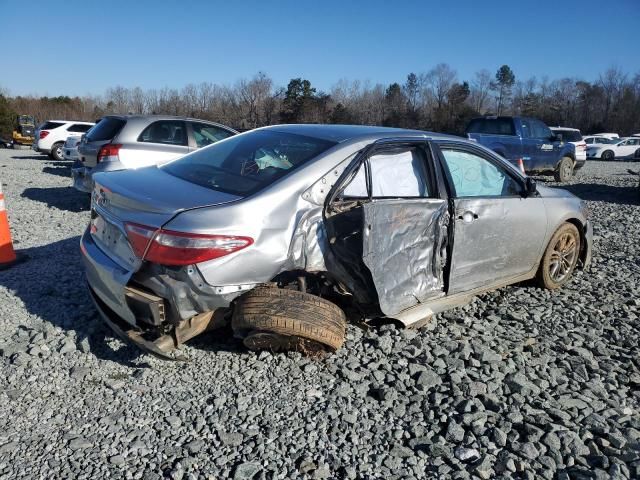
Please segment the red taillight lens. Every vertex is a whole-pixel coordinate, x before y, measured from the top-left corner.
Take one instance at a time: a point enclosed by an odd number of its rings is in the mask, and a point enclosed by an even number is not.
[[[127,236],[136,256],[142,259],[149,243],[157,229],[138,224],[126,223],[125,228]]]
[[[97,158],[97,162],[106,161],[119,161],[119,151],[122,146],[121,144],[105,144],[99,150]]]
[[[40,131],[39,136],[40,139],[44,139],[50,132],[45,130],[44,131]]]
[[[239,236],[194,234],[161,229],[157,230],[146,226],[128,223],[125,227],[127,231],[129,240],[137,256],[151,262],[166,265],[181,266],[195,264],[224,256],[247,247],[253,243],[253,238]]]

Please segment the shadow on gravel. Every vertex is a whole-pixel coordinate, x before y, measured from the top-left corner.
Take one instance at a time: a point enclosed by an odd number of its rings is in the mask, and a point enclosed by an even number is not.
[[[38,247],[19,250],[28,256],[27,261],[0,272],[0,284],[12,292],[24,303],[24,307],[18,304],[13,307],[16,311],[15,317],[26,317],[24,310],[65,331],[75,331],[76,347],[79,351],[85,348],[98,358],[116,362],[129,367],[141,368],[139,363],[134,363],[143,353],[133,345],[117,343],[121,347],[115,350],[109,346],[108,340],[115,337],[98,316],[86,287],[79,247],[80,236],[76,236],[71,238]],[[63,342],[53,348],[58,351],[62,348]]]
[[[49,159],[48,155],[25,155],[23,156],[12,156],[11,159],[18,160],[47,160]]]
[[[43,173],[46,173],[63,177],[71,177],[71,164],[66,165],[54,166],[47,166],[42,169]]]
[[[90,199],[89,195],[78,191],[71,187],[53,187],[39,188],[35,187],[25,189],[21,196],[28,199],[40,202],[45,203],[50,207],[73,212],[81,212],[89,209],[90,205]]]
[[[582,199],[589,201],[597,201],[610,203],[634,205],[640,204],[638,185],[626,186],[614,186],[601,184],[585,183],[561,186],[563,189],[567,190]]]

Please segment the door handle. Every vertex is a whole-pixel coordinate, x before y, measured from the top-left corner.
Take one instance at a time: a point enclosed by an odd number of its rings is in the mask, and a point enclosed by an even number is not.
[[[477,219],[478,215],[474,212],[470,211],[466,211],[464,212],[458,216],[458,219],[463,221],[465,223],[470,223]]]

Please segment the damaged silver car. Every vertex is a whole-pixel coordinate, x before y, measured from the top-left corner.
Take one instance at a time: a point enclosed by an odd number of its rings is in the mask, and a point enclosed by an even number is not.
[[[390,318],[409,326],[421,326],[434,314],[466,302],[475,294],[534,278],[542,287],[555,289],[569,280],[576,266],[587,267],[591,258],[592,228],[582,201],[564,190],[540,186],[488,149],[465,139],[426,132],[376,127],[327,125],[285,125],[262,128],[232,137],[161,166],[95,175],[90,224],[80,242],[91,294],[102,317],[118,334],[154,354],[166,357],[180,344],[209,329],[229,324],[251,349],[338,349],[344,341],[346,319]]]

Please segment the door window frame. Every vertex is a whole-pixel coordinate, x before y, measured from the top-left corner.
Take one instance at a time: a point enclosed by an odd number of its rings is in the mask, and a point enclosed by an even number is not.
[[[483,150],[475,146],[447,140],[433,142],[432,146],[436,151],[443,174],[446,179],[446,187],[450,197],[456,199],[492,198],[496,199],[501,198],[525,198],[526,186],[526,180],[518,170],[511,164],[498,158],[491,153]],[[455,150],[477,156],[487,161],[501,170],[519,185],[521,193],[512,195],[491,195],[469,196],[457,196],[454,183],[449,171],[442,149],[447,150]]]
[[[448,193],[446,183],[439,168],[435,153],[432,147],[432,142],[424,138],[417,139],[413,138],[395,138],[377,140],[360,151],[346,168],[325,199],[325,210],[333,203],[356,176],[361,167],[365,167],[365,179],[367,191],[367,197],[349,198],[349,201],[367,201],[391,199],[421,200],[434,199],[448,199]],[[373,197],[373,189],[370,162],[370,158],[385,151],[394,150],[403,147],[410,148],[418,148],[422,150],[424,160],[428,195],[423,197],[419,196],[406,197],[406,196]]]

